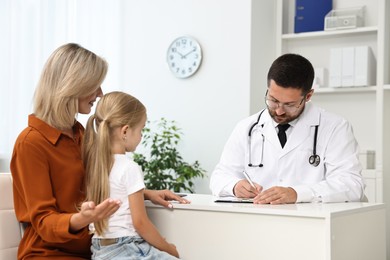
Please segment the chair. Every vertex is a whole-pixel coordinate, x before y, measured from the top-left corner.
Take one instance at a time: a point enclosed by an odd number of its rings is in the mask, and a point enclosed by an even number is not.
[[[17,252],[19,243],[21,239],[21,229],[19,223],[16,218],[14,210],[13,197],[12,183],[12,179],[11,174],[7,173],[0,173],[0,260],[10,260],[17,259]]]

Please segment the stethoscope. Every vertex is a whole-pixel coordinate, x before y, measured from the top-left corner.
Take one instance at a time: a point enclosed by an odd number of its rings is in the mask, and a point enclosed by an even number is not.
[[[252,164],[251,157],[252,159],[251,152],[251,146],[252,132],[254,127],[259,124],[260,119],[263,113],[266,109],[263,109],[260,113],[258,117],[256,122],[250,126],[248,134],[248,151],[249,159],[248,166],[251,167],[262,167],[264,166],[263,162],[264,146],[265,138],[263,134],[261,134],[262,136],[262,146],[261,159],[259,164]],[[317,142],[318,128],[318,124],[317,126],[316,124],[315,129],[313,144],[313,152],[311,156],[309,158],[309,164],[315,167],[319,165],[321,160],[319,155],[316,154]],[[261,125],[263,127],[264,125],[265,124]]]

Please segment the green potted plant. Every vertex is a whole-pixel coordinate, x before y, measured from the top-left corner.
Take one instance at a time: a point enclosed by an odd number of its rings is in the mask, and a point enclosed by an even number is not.
[[[160,120],[154,123],[155,129],[152,130],[151,122],[148,121],[143,131],[143,139],[142,144],[146,151],[148,151],[148,156],[138,153],[134,153],[134,161],[140,165],[145,174],[145,184],[148,189],[168,189],[177,192],[188,192],[193,193],[194,184],[193,181],[196,178],[202,178],[205,176],[205,172],[200,166],[199,162],[196,161],[192,164],[185,162],[177,149],[177,145],[181,139],[182,134],[181,129],[176,126],[176,122],[167,120],[165,118],[161,118]]]

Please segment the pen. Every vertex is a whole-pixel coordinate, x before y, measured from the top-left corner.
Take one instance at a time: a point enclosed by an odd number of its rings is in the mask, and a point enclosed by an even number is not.
[[[257,190],[257,189],[253,182],[249,176],[244,169],[243,173],[246,179],[255,190]]]

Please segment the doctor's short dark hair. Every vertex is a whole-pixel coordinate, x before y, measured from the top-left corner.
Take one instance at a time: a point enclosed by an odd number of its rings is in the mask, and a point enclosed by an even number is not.
[[[269,70],[267,78],[268,88],[271,80],[274,80],[276,84],[282,87],[289,87],[293,88],[302,89],[302,94],[305,95],[311,90],[314,78],[314,69],[312,65],[309,60],[300,55],[288,53],[281,56],[276,59],[272,64]]]

